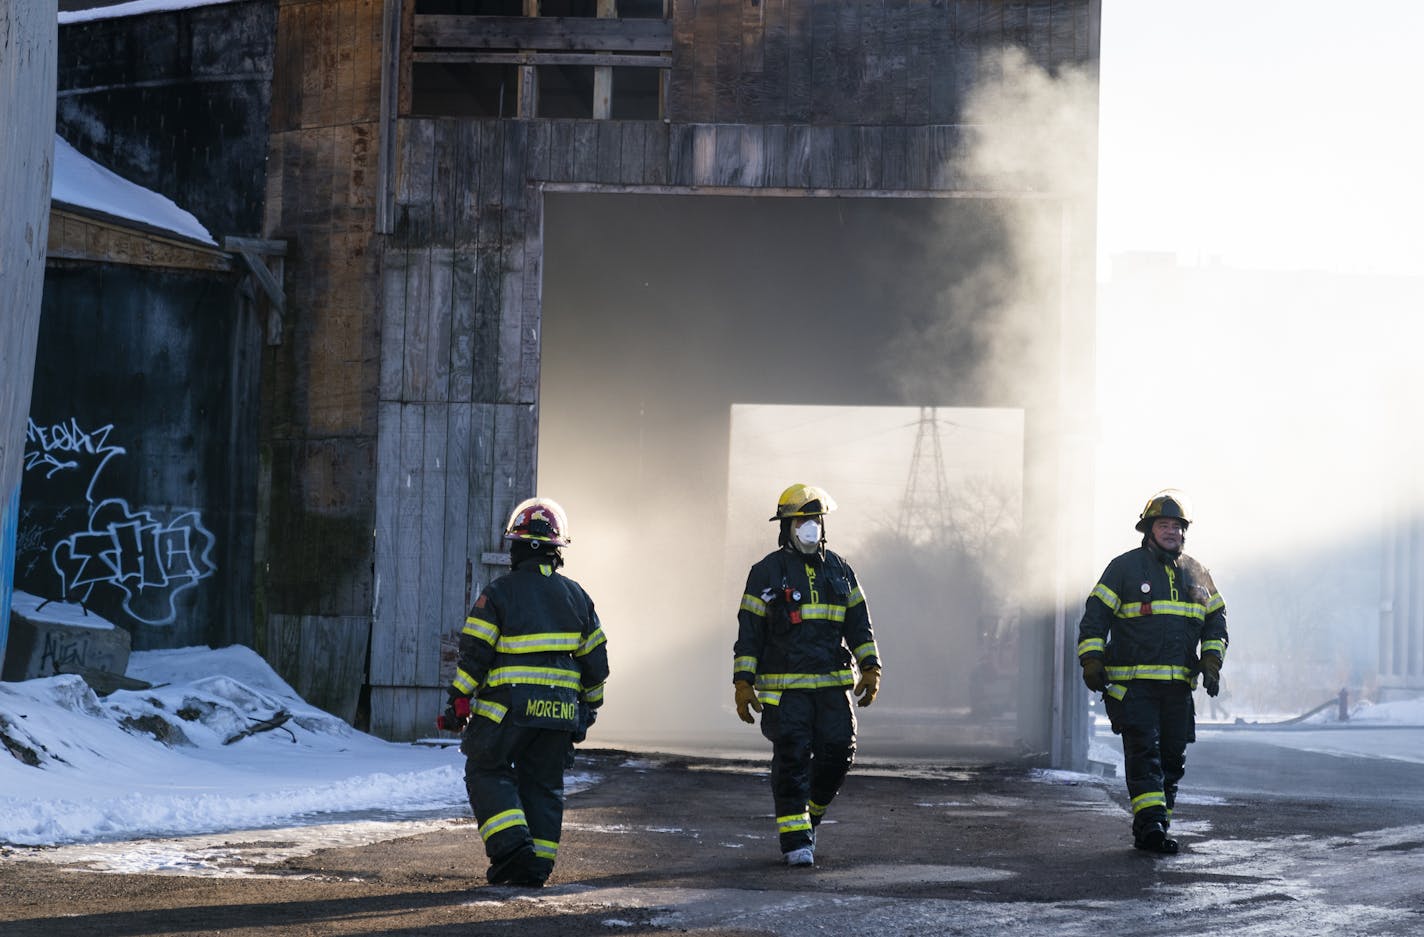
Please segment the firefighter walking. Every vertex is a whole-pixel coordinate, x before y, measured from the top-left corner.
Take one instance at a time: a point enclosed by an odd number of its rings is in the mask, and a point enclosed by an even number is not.
[[[466,756],[466,788],[490,862],[486,877],[490,883],[538,887],[549,877],[558,853],[564,805],[563,775],[572,743],[580,741],[602,702],[608,667],[605,637],[592,601],[578,583],[556,572],[563,563],[561,549],[569,544],[567,520],[562,508],[551,499],[532,498],[517,506],[506,525],[511,571],[490,583],[476,599],[460,636],[460,662],[449,692],[451,703],[438,721],[440,728],[463,731],[461,750]]]
[[[850,702],[853,693],[861,707],[870,705],[878,694],[881,667],[867,604],[849,563],[826,547],[824,515],[836,507],[829,495],[818,487],[796,483],[782,493],[771,521],[779,523],[778,548],[751,567],[741,602],[733,664],[734,700],[740,719],[754,724],[753,710],[761,714],[761,732],[773,745],[771,780],[780,848],[787,866],[813,866],[817,828],[854,762],[857,723]]]
[[[1151,496],[1135,525],[1143,537],[1140,546],[1112,559],[1089,596],[1079,628],[1078,652],[1084,684],[1092,691],[1100,692],[1114,732],[1122,736],[1126,778],[1133,814],[1134,847],[1156,853],[1175,854],[1180,847],[1169,831],[1179,781],[1184,775],[1186,746],[1196,738],[1192,693],[1199,673],[1208,695],[1216,697],[1228,639],[1224,603],[1207,569],[1182,551],[1190,518],[1184,495],[1170,488]]]

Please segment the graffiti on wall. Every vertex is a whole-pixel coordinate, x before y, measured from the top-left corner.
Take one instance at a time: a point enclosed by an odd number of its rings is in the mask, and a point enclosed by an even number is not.
[[[217,572],[211,554],[216,540],[195,510],[164,519],[147,510],[133,508],[127,500],[115,496],[96,500],[101,474],[112,459],[127,454],[125,449],[113,443],[114,425],[86,430],[74,418],[66,422],[43,427],[29,420],[24,470],[52,483],[69,481],[87,509],[84,513],[70,510],[74,505],[57,505],[48,526],[33,521],[26,530],[26,540],[45,544],[51,564],[58,577],[61,596],[67,601],[87,602],[97,588],[119,590],[123,610],[144,625],[168,625],[177,620],[177,597]],[[64,519],[84,517],[78,529],[65,526]]]

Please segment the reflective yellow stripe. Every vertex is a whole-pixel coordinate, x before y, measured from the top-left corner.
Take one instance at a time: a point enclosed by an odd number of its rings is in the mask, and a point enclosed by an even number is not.
[[[1160,791],[1143,793],[1131,799],[1132,807],[1134,814],[1144,809],[1157,806],[1166,807],[1166,801],[1164,792]]]
[[[1104,692],[1115,699],[1121,701],[1125,696],[1127,692],[1127,686],[1110,683],[1106,685]]]
[[[863,644],[856,648],[853,653],[858,663],[862,662],[870,657],[879,657],[876,644],[872,641]]]
[[[783,691],[827,688],[854,685],[853,673],[848,669],[825,674],[762,674],[757,677],[756,686],[758,690],[766,689]]]
[[[864,602],[864,596],[860,587],[856,585],[852,590],[847,600],[847,608],[851,608]]]
[[[847,606],[828,604],[805,604],[800,606],[802,619],[823,620],[837,622],[843,622],[846,616]]]
[[[812,817],[823,817],[829,805],[817,803],[813,801],[808,801],[808,814]]]
[[[584,702],[591,703],[601,703],[604,698],[604,683],[600,683],[595,686],[582,690],[582,698]]]
[[[581,636],[578,632],[561,632],[559,633],[542,633],[512,636],[506,635],[499,638],[495,646],[498,652],[516,654],[542,652],[573,652],[579,648]]]
[[[492,687],[504,685],[529,683],[544,686],[560,687],[575,690],[581,690],[580,674],[576,671],[554,668],[509,666],[494,669],[489,674],[486,686]]]
[[[585,656],[602,644],[606,643],[606,637],[600,626],[580,643],[573,656],[580,657]]]
[[[758,658],[747,656],[742,657],[738,657],[734,659],[734,673],[747,672],[755,673],[758,662]]]
[[[1121,601],[1114,591],[1102,583],[1098,583],[1092,591],[1091,596],[1097,598],[1107,606],[1110,610],[1117,611],[1121,604]]]
[[[770,691],[757,689],[757,695],[758,699],[763,705],[772,706],[776,706],[780,704],[782,693],[779,691]]]
[[[548,859],[552,861],[556,858],[559,845],[557,841],[552,841],[535,838],[533,841],[533,848],[535,853],[538,857]]]
[[[1208,599],[1206,608],[1208,613],[1216,611],[1224,608],[1224,601],[1220,594],[1214,593]]]
[[[486,841],[503,830],[519,826],[528,826],[522,809],[511,809],[497,814],[491,817],[479,827],[480,836]]]
[[[494,624],[479,618],[467,617],[462,633],[481,639],[493,646],[499,637],[499,628]]]
[[[472,709],[473,713],[489,719],[497,724],[501,723],[507,712],[507,707],[495,702],[484,700],[476,700]]]
[[[1106,671],[1109,682],[1119,683],[1131,680],[1147,680],[1192,682],[1192,674],[1186,667],[1170,665],[1131,665],[1129,666],[1107,666]]]
[[[1209,639],[1201,642],[1201,649],[1203,653],[1213,652],[1224,658],[1226,646],[1226,641],[1219,639]]]
[[[778,833],[783,834],[791,832],[811,830],[811,823],[809,817],[805,812],[800,814],[777,817]]]
[[[1077,646],[1077,653],[1080,657],[1087,653],[1096,652],[1101,653],[1105,651],[1105,642],[1103,638],[1093,637],[1086,638],[1079,642]]]
[[[1200,604],[1168,601],[1152,601],[1154,602],[1124,604],[1115,613],[1117,617],[1125,619],[1142,617],[1146,614],[1161,615],[1174,615],[1204,622],[1206,615],[1206,607]]]
[[[470,696],[474,694],[480,684],[474,678],[462,669],[458,668],[456,674],[451,684],[461,695]]]
[[[742,598],[740,608],[745,611],[749,612],[760,617],[765,617],[767,609],[766,603],[758,597],[748,594],[744,594]]]

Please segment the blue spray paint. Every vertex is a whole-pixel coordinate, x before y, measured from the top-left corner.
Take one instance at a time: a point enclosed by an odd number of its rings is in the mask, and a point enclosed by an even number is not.
[[[0,500],[0,663],[3,663],[8,636],[13,591],[20,488],[18,482],[7,496]]]

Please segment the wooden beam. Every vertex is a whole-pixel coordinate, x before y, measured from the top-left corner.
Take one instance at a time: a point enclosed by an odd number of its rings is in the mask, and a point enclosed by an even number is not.
[[[414,47],[424,49],[558,50],[589,52],[671,52],[673,43],[670,21],[654,19],[604,19],[584,17],[509,17],[442,15],[415,15],[414,20]]]
[[[593,53],[449,51],[420,51],[413,54],[413,61],[424,63],[465,63],[510,64],[522,66],[567,65],[588,66],[672,68],[672,60],[670,56]]]

